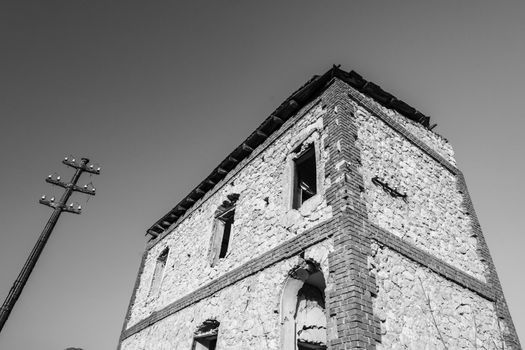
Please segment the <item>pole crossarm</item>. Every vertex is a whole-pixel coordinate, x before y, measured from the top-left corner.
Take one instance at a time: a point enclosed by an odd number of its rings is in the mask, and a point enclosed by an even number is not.
[[[82,161],[79,165],[74,158],[70,159],[69,157],[65,157],[62,163],[73,168],[77,169],[81,169],[81,170],[89,173],[98,175],[99,174],[100,174],[101,167],[96,167],[92,164],[82,163]]]
[[[77,214],[81,214],[81,207],[79,206],[76,208],[74,208],[73,204],[68,205],[70,206],[63,205],[61,206],[58,204],[49,200],[44,199],[40,199],[39,202],[40,203],[50,207],[54,209],[60,208],[62,212],[63,211]]]
[[[59,206],[53,201],[45,199],[40,199],[39,202],[40,203],[44,205],[48,206],[54,209],[57,209]]]
[[[45,180],[46,182],[51,184],[56,185],[65,189],[67,189],[70,184],[66,183],[56,179],[52,178],[50,174]]]
[[[81,210],[80,206],[76,208],[75,208],[71,205],[67,206],[63,205],[61,209],[62,211],[77,214],[81,214]]]
[[[95,188],[91,185],[77,186],[77,183],[82,173],[86,172],[97,175],[100,174],[100,167],[89,164],[89,159],[85,158],[81,158],[78,164],[74,158],[65,157],[62,162],[66,165],[75,168],[76,170],[70,182],[62,182],[58,176],[54,179],[52,174],[46,178],[45,182],[64,188],[65,190],[60,199],[56,202],[54,197],[48,200],[44,194],[38,202],[54,209],[50,217],[17,278],[13,284],[4,302],[0,308],[0,333],[7,320],[26,283],[44,248],[62,212],[81,214],[81,206],[79,205],[75,208],[74,203],[66,204],[73,192],[79,192],[91,195],[95,195]]]
[[[82,187],[75,185],[73,187],[73,191],[80,192],[85,194],[92,195],[94,196],[96,192],[96,189],[92,187],[90,189],[88,185],[85,185]]]
[[[82,187],[69,183],[63,182],[59,180],[54,178],[50,175],[44,180],[48,183],[67,189],[70,187],[74,190],[73,191],[79,192],[90,195],[95,195],[96,191],[96,189],[87,185],[85,185]]]

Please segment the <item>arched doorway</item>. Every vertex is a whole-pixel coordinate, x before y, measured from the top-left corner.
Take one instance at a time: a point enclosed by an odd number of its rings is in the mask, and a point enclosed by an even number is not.
[[[281,298],[281,350],[295,350],[326,349],[326,328],[325,297],[324,293],[326,285],[323,274],[315,263],[311,262],[306,262],[292,270],[286,281]]]

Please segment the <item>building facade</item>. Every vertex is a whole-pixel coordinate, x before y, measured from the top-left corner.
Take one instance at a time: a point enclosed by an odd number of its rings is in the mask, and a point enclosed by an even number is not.
[[[500,284],[461,172],[456,166],[451,144],[432,131],[429,118],[352,71],[348,73],[335,66],[326,73],[313,78],[286,100],[195,189],[147,231],[150,239],[145,250],[119,342],[119,350],[163,349],[178,350],[249,349],[299,350],[307,349],[521,349]]]

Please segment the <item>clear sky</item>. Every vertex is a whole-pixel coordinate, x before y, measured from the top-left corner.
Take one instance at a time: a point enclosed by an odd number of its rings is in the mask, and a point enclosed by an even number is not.
[[[452,142],[493,257],[520,337],[525,342],[524,256],[525,237],[523,226],[525,123],[523,108],[525,76],[525,2],[521,1],[305,1],[187,1],[108,1],[88,0],[47,1],[2,0],[0,6],[0,295],[3,301],[50,214],[50,209],[37,203],[40,195],[61,193],[43,181],[48,174],[56,171],[65,178],[73,173],[59,162],[67,155],[85,156],[102,165],[102,175],[89,178],[85,174],[80,183],[93,181],[98,193],[86,203],[85,194],[73,196],[84,208],[83,215],[63,214],[0,338],[0,350],[34,349],[53,350],[74,346],[92,350],[115,349],[146,239],[145,230],[179,201],[291,93],[315,74],[322,74],[335,63],[347,70],[353,69],[426,114],[439,124],[436,130]]]

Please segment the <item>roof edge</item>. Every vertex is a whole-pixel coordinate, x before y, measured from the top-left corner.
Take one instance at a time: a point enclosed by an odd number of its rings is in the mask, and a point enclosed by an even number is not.
[[[411,120],[416,122],[431,130],[435,126],[430,126],[430,118],[386,91],[382,90],[380,86],[366,80],[361,75],[354,71],[346,72],[335,65],[321,76],[315,75],[301,87],[293,93],[280,105],[236,148],[200,183],[174,207],[166,214],[158,220],[146,231],[146,235],[150,235],[152,240],[157,239],[174,224],[199,200],[219,182],[257,147],[261,144],[283,124],[304,106],[324,91],[331,83],[333,78],[338,78],[351,86],[358,91],[373,99],[384,107],[394,110]]]

